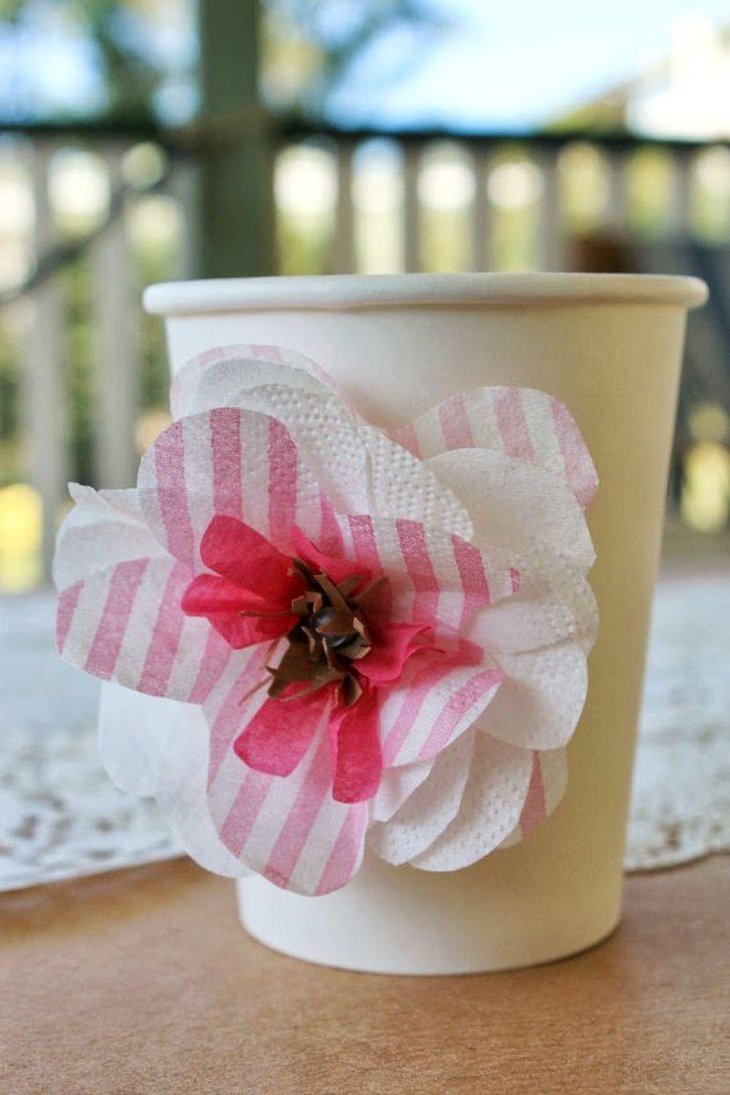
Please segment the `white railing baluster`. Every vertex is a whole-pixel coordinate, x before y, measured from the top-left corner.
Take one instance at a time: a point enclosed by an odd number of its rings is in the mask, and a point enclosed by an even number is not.
[[[168,191],[176,204],[178,213],[178,243],[175,256],[174,277],[181,279],[193,277],[198,267],[198,258],[201,252],[200,245],[200,236],[201,226],[194,212],[199,208],[200,196],[200,172],[194,160],[190,158],[179,158],[173,164],[169,179]]]
[[[329,264],[331,271],[335,273],[354,273],[356,264],[355,251],[355,234],[353,192],[353,150],[349,143],[341,142],[336,151],[337,190],[333,233],[330,247]]]
[[[52,276],[33,292],[31,324],[27,345],[27,364],[24,389],[24,413],[26,433],[26,462],[31,481],[40,494],[42,509],[42,575],[47,580],[50,575],[56,524],[66,491],[67,469],[67,404],[63,371],[63,297],[59,280]],[[56,241],[57,237],[49,190],[49,177],[54,148],[51,143],[34,144],[32,179],[35,215],[34,244],[36,257],[42,257]]]
[[[546,271],[561,271],[565,264],[565,235],[563,223],[559,173],[558,168],[558,153],[551,149],[539,152],[536,158],[536,164],[540,170],[542,187],[537,210],[537,268]]]
[[[418,187],[421,157],[418,146],[408,144],[404,150],[403,171],[403,214],[404,266],[406,272],[418,272],[421,267],[420,212],[420,201]]]
[[[626,169],[628,157],[623,150],[608,148],[607,155],[607,198],[603,213],[605,227],[619,234],[623,234],[626,230],[628,218],[627,200]]]
[[[132,487],[136,476],[135,433],[138,392],[138,326],[132,309],[138,305],[132,299],[132,266],[123,212],[113,222],[94,245],[92,258],[94,289],[93,312],[96,337],[95,346],[97,397],[97,464],[99,481],[105,487]],[[116,144],[105,148],[104,155],[110,186],[110,194],[114,194],[123,183],[122,161],[123,149]]]
[[[492,208],[489,201],[487,187],[491,162],[490,152],[480,148],[473,155],[474,191],[472,225],[472,259],[473,269],[478,272],[490,271],[492,257]]]
[[[689,237],[693,235],[691,210],[692,174],[693,160],[690,154],[683,152],[674,152],[671,157],[671,182],[669,220],[672,234],[677,237]]]

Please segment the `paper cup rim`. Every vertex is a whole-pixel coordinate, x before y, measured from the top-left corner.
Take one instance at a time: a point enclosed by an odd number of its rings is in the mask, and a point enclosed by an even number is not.
[[[144,293],[144,306],[151,314],[174,315],[282,310],[334,311],[411,306],[443,305],[447,307],[558,306],[569,304],[665,304],[691,309],[704,304],[709,292],[704,282],[695,277],[662,275],[558,273],[469,273],[461,274],[333,275],[195,280],[163,283],[150,286]]]

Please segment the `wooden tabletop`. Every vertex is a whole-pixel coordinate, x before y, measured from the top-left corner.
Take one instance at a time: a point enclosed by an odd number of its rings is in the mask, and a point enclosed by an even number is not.
[[[624,924],[615,936],[587,954],[542,967],[503,974],[447,978],[391,978],[321,969],[272,953],[249,939],[236,924],[233,887],[183,860],[2,895],[0,899],[0,1026],[5,1074],[0,1080],[2,1095],[165,1095],[251,1093],[258,1095],[344,1095],[443,1092],[580,1095],[666,1093],[725,1095],[730,1089],[728,1021],[728,858],[717,857],[694,866],[628,879]]]

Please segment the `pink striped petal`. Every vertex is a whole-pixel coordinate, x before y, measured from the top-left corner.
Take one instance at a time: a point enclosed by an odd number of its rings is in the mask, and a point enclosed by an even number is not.
[[[496,695],[502,680],[502,672],[492,664],[460,665],[458,658],[443,655],[430,659],[415,658],[407,664],[403,675],[397,683],[383,692],[380,721],[385,766],[408,764],[434,756],[454,741],[480,717]]]
[[[187,619],[181,609],[182,596],[192,576],[187,568],[169,558],[127,560],[105,570],[91,573],[88,578],[60,592],[57,639],[59,651],[65,660],[105,680],[113,680],[129,688],[149,694],[187,701],[200,669],[210,630],[207,621]]]
[[[220,515],[237,518],[288,556],[292,554],[292,529],[296,525],[315,541],[322,524],[322,492],[301,460],[286,429],[275,419],[253,412],[225,408],[226,422],[223,430],[216,412],[202,413],[180,420],[161,433],[141,462],[138,483],[140,506],[150,530],[167,551],[188,565],[201,570],[199,547],[212,520]],[[239,484],[232,495],[231,482]]]
[[[420,622],[432,624],[437,621],[457,630],[461,629],[477,611],[513,595],[515,590],[513,560],[509,553],[499,549],[492,552],[483,551],[457,536],[402,517],[393,521],[364,515],[343,518],[341,525],[348,552],[362,561],[377,575],[386,574],[389,584],[387,592],[389,603],[381,607],[383,614],[394,622]]]
[[[275,699],[268,698],[248,722],[233,743],[233,750],[248,766],[256,771],[278,776],[289,776],[301,761],[310,745],[318,726],[323,723],[329,707],[329,697],[321,691],[300,697],[293,694]]]
[[[518,823],[528,791],[532,770],[532,752],[490,738],[486,733],[477,732],[468,779],[455,817],[427,850],[413,859],[413,866],[430,871],[450,871],[467,867],[481,859],[501,844]],[[426,794],[427,782],[423,789]]]
[[[513,459],[530,463],[562,478],[584,509],[589,505],[597,489],[598,477],[590,454],[576,422],[563,403],[554,397],[533,389],[502,387],[491,387],[455,394],[395,434],[398,441],[425,460],[453,449],[482,448]]]
[[[285,889],[308,895],[328,893],[345,885],[358,869],[362,859],[368,808],[364,803],[352,805],[337,802],[332,796],[333,767],[328,734],[322,731],[316,735],[307,755],[287,779],[256,772],[230,752],[209,787],[208,800],[213,822],[225,846],[243,865]]]

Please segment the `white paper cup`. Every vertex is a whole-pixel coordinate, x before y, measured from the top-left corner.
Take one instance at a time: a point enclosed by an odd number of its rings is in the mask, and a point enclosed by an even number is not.
[[[597,465],[602,485],[588,515],[598,558],[590,578],[601,609],[600,635],[591,660],[588,704],[569,750],[569,786],[561,804],[547,822],[520,845],[494,853],[470,869],[442,874],[392,867],[368,856],[360,873],[345,889],[321,898],[289,894],[256,877],[238,882],[242,924],[253,936],[277,950],[322,964],[385,973],[439,974],[494,970],[538,963],[572,954],[597,943],[615,929],[620,916],[624,838],[649,615],[658,557],[686,312],[705,301],[706,286],[691,278],[564,274],[335,277],[215,281],[155,286],[145,295],[147,309],[165,316],[173,371],[204,349],[245,342],[278,344],[308,355],[328,371],[371,422],[384,427],[398,426],[455,392],[484,385],[532,386],[559,397],[575,416]]]

